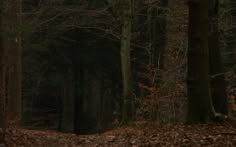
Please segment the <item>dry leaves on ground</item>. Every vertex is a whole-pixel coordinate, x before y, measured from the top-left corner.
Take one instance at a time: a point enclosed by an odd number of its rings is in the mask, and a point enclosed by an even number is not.
[[[236,121],[228,121],[223,123],[218,124],[214,124],[194,125],[190,126],[180,125],[160,127],[132,127],[132,126],[117,128],[101,134],[86,135],[66,134],[54,131],[46,130],[31,130],[18,128],[12,129],[8,129],[6,137],[6,142],[8,147],[78,147],[82,146],[89,147],[104,147],[108,146],[117,147],[150,147],[154,146],[181,147],[190,147],[188,146],[199,147],[203,146],[212,147],[232,147],[236,146]]]

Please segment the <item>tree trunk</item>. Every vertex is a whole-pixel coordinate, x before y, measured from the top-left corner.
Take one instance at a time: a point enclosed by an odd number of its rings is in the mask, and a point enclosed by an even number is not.
[[[74,87],[74,79],[73,72],[71,71],[69,71],[65,73],[65,76],[62,83],[61,88],[62,95],[61,96],[62,101],[61,99],[62,104],[61,105],[62,107],[61,114],[62,112],[61,116],[60,121],[61,119],[60,125],[60,129],[61,131],[70,133],[74,132]]]
[[[83,132],[84,118],[84,112],[83,108],[84,102],[83,103],[84,93],[84,73],[83,64],[79,63],[75,63],[74,70],[74,88],[75,86],[74,92],[75,96],[74,111],[74,132],[79,134]],[[80,60],[79,62],[81,62]]]
[[[203,122],[210,118],[215,113],[210,93],[210,87],[208,73],[209,75],[209,62],[208,39],[208,1],[204,0],[190,0],[189,3],[189,30],[188,35],[189,35],[188,66],[187,84],[188,88],[188,110],[187,123],[194,123]]]
[[[227,44],[226,49],[224,53],[225,54],[224,59],[224,63],[226,64],[227,70],[232,71],[236,71],[236,39],[236,7],[236,1],[234,0],[228,0],[227,9],[228,10],[230,10],[230,23],[231,23],[229,27],[231,27],[230,30],[227,35]]]
[[[152,54],[153,64],[156,69],[159,69],[163,67],[163,55],[166,47],[167,41],[167,20],[166,16],[168,4],[168,0],[161,0],[160,3],[160,8],[156,9],[154,9],[151,15],[152,17],[152,27],[151,25],[152,31],[149,33],[151,34]]]
[[[11,124],[18,125],[21,121],[22,108],[21,107],[22,104],[21,99],[21,28],[22,24],[21,15],[22,8],[21,7],[21,0],[10,0],[9,3],[8,18],[8,30],[7,28],[8,34],[8,49],[9,47],[8,54],[8,84],[8,106],[9,120]]]
[[[226,88],[223,71],[221,55],[219,45],[219,37],[218,18],[218,9],[219,0],[209,0],[209,18],[210,22],[209,29],[209,59],[210,67],[211,87],[211,93],[214,107],[216,112],[218,113],[227,114],[227,101]]]
[[[90,87],[90,93],[86,99],[88,100],[88,107],[86,111],[90,120],[95,120],[89,124],[93,125],[88,127],[92,130],[88,130],[92,132],[94,132],[92,131],[98,132],[103,130],[104,128],[103,123],[103,119],[102,119],[104,114],[102,112],[103,94],[103,85],[102,74],[103,74],[101,69],[100,68],[102,67],[97,67],[97,69],[96,74],[98,75],[92,75],[94,74],[90,75],[96,78],[92,78],[89,82],[88,80]]]
[[[132,101],[132,85],[131,58],[130,54],[131,30],[131,24],[132,20],[131,16],[132,10],[132,4],[131,0],[122,0],[122,4],[123,16],[122,15],[123,21],[121,37],[121,46],[120,50],[121,58],[122,76],[123,88],[123,106],[122,119],[123,123],[127,123],[130,119],[132,119],[132,111],[133,106]]]
[[[1,0],[0,3],[0,146],[3,141],[4,141],[4,137],[6,125],[6,115],[5,104],[6,100],[5,93],[5,49],[3,44],[5,42],[3,41],[4,35],[3,31],[4,31],[3,19],[3,15],[4,5],[3,0]]]

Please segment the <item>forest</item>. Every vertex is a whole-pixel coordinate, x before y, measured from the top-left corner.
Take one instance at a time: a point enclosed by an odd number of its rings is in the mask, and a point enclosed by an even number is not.
[[[230,0],[0,0],[0,147],[96,147],[150,147],[170,147],[199,147],[203,146],[214,147],[236,147],[236,0]]]

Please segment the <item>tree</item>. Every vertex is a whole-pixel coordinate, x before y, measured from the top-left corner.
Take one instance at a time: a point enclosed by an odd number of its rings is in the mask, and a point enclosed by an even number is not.
[[[214,107],[216,112],[218,113],[227,114],[227,103],[226,86],[224,78],[224,75],[222,62],[219,44],[219,31],[218,24],[219,0],[209,0],[209,21],[210,19],[209,28],[209,55],[210,73],[211,93]]]
[[[121,58],[121,68],[122,72],[123,92],[123,105],[122,119],[123,123],[125,123],[129,121],[131,119],[132,115],[132,91],[132,81],[131,62],[131,58],[130,54],[131,48],[130,41],[131,43],[131,35],[132,17],[131,18],[132,10],[132,4],[131,0],[122,0],[121,3],[123,13],[122,16],[122,23],[121,42],[120,52]]]
[[[189,3],[189,25],[188,40],[189,44],[188,53],[188,72],[187,76],[188,104],[188,108],[187,123],[195,123],[207,121],[207,120],[215,115],[215,111],[212,102],[210,91],[210,86],[208,74],[209,74],[209,65],[208,34],[208,1],[202,0],[197,1],[195,0],[191,0]]]
[[[60,124],[60,130],[64,132],[73,132],[74,130],[74,89],[75,91],[74,82],[74,76],[72,71],[69,67],[68,71],[65,71],[65,76],[62,77],[64,77],[62,81],[61,79],[61,93],[62,91],[61,98],[61,106],[63,106],[59,109],[61,109]]]
[[[3,44],[4,40],[3,42],[4,35],[3,31],[4,29],[3,18],[4,4],[4,0],[0,1],[0,143],[2,143],[4,139],[4,133],[6,126],[6,117],[5,104],[6,100],[5,93],[5,49]]]
[[[154,67],[159,69],[163,67],[163,56],[167,43],[167,18],[166,14],[168,6],[168,0],[160,0],[160,5],[158,8],[150,6],[151,12],[148,12],[152,14],[149,14],[151,18],[151,23],[149,27],[150,33],[149,31],[149,35],[151,35],[151,41],[152,55],[153,63]],[[155,8],[154,9],[154,10],[151,9]]]
[[[235,17],[236,15],[236,4],[235,0],[229,0],[225,2],[228,6],[227,7],[230,13],[230,23],[231,23],[229,27],[230,31],[228,33],[226,40],[227,41],[226,52],[224,52],[228,55],[226,55],[224,61],[227,67],[227,69],[234,71],[235,71],[236,67],[235,65],[236,61],[236,54],[235,50],[236,42],[235,36],[236,38],[236,29],[235,25],[236,21]]]
[[[21,14],[22,10],[21,5],[21,0],[12,0],[8,1],[9,7],[7,11],[7,21],[8,25],[7,34],[8,59],[8,107],[9,117],[10,123],[12,123],[16,125],[20,123],[21,119],[22,110],[21,105],[22,105],[21,98],[21,35],[22,25]]]

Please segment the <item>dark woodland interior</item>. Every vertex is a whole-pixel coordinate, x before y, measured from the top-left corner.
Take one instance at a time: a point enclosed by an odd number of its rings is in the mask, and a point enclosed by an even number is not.
[[[65,33],[60,34],[53,38],[54,41],[49,43],[46,50],[36,49],[34,47],[35,53],[31,56],[33,56],[34,61],[31,60],[25,64],[25,69],[27,76],[24,81],[33,85],[26,85],[32,88],[31,93],[24,99],[31,99],[27,103],[28,110],[25,120],[27,124],[35,123],[36,127],[47,127],[51,128],[59,127],[59,130],[63,125],[70,133],[74,129],[82,133],[94,132],[101,131],[108,128],[111,124],[114,115],[119,115],[118,112],[120,108],[119,104],[121,85],[120,64],[118,43],[112,40],[108,40],[100,33],[95,31],[71,30]],[[36,64],[38,72],[32,71],[31,66],[35,66]],[[38,40],[37,35],[33,41],[38,42],[43,40]],[[68,122],[62,122],[63,117],[66,117]],[[78,124],[78,128],[73,128],[73,124]],[[39,77],[37,78],[32,78],[30,82],[27,77]],[[71,116],[66,116],[69,111]],[[68,112],[63,114],[64,109]],[[74,117],[79,118],[78,120],[74,120]]]
[[[187,0],[127,0],[9,0],[0,0],[0,146],[21,146],[21,142],[29,143],[25,146],[41,146],[33,141],[38,137],[46,144],[53,140],[53,134],[64,136],[68,142],[64,146],[73,146],[94,145],[91,137],[103,142],[102,146],[108,143],[112,146],[118,143],[115,141],[126,142],[120,146],[149,145],[152,135],[156,142],[163,141],[166,146],[178,146],[183,144],[187,146],[206,146],[217,141],[217,147],[226,145],[224,139],[236,146],[235,140],[236,96],[236,0]],[[201,131],[211,134],[214,138],[204,135]],[[208,143],[199,143],[200,137]],[[161,142],[150,145],[157,146],[162,146]],[[85,136],[85,141],[75,142]],[[60,146],[54,142],[50,146]],[[138,140],[144,140],[141,144]],[[14,135],[25,137],[14,137]],[[168,144],[168,140],[173,144]],[[72,134],[76,135],[73,139]]]

